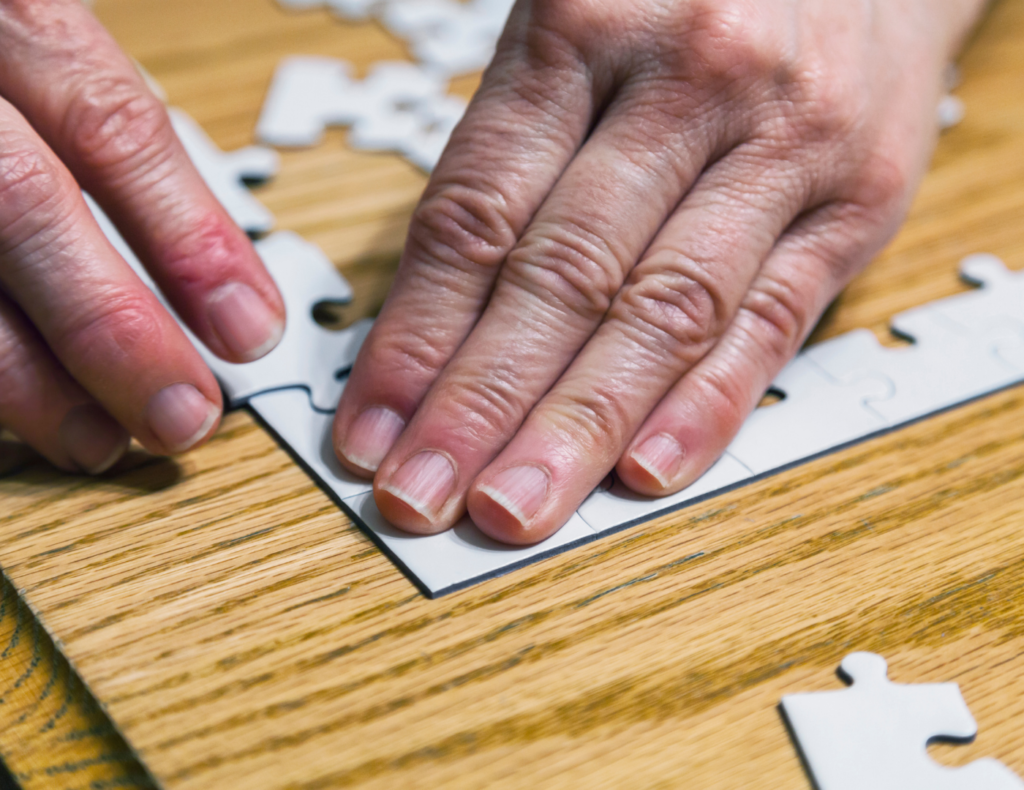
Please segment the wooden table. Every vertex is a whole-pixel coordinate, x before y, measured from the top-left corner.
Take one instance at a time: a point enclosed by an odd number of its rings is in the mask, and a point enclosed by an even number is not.
[[[68,477],[28,458],[0,480],[0,562],[6,575],[0,603],[0,752],[25,787],[303,788],[360,787],[809,787],[775,705],[785,692],[839,687],[834,671],[843,654],[859,648],[884,653],[896,681],[958,681],[982,731],[974,745],[931,749],[950,765],[993,755],[1024,776],[1024,390],[1018,387],[441,600],[426,601],[243,410],[230,415],[210,445],[173,462],[136,453],[99,481]],[[955,274],[959,257],[984,249],[1024,267],[1024,3],[1006,2],[997,7],[962,60],[967,120],[941,140],[931,171],[899,238],[842,296],[816,334],[820,338],[865,325],[887,338],[886,319],[896,311],[963,290]],[[286,15],[268,0],[99,0],[96,11],[120,40],[225,149],[248,144],[273,66],[286,53],[346,56],[360,66],[404,51],[376,26],[341,24],[320,11]],[[316,149],[285,154],[281,176],[258,194],[286,227],[323,246],[357,290],[351,318],[374,312],[386,290],[423,177],[395,156],[350,153],[339,131]],[[455,85],[468,95],[474,79]]]

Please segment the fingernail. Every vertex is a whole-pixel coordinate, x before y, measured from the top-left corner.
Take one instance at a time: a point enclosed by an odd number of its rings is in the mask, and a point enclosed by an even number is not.
[[[423,451],[412,457],[403,464],[383,488],[391,494],[401,500],[414,510],[427,518],[435,517],[447,502],[456,481],[455,470],[451,462],[443,455],[430,451]]]
[[[89,474],[97,475],[106,471],[123,456],[130,442],[130,436],[126,430],[110,416],[98,404],[82,404],[71,409],[63,420],[59,428],[59,436],[65,450],[77,466],[83,471]]]
[[[519,466],[504,470],[494,477],[489,484],[480,486],[479,490],[507,511],[525,527],[541,508],[547,497],[549,486],[549,477],[543,470],[533,466]]]
[[[148,423],[152,431],[171,454],[182,452],[190,448],[205,436],[218,418],[220,409],[208,400],[191,384],[179,383],[165,388],[152,397],[147,408]]]
[[[341,453],[348,461],[368,471],[376,471],[383,460],[405,428],[406,422],[393,410],[383,407],[371,407],[362,412],[349,428]]]
[[[275,347],[283,334],[284,325],[251,286],[236,282],[219,286],[208,298],[209,318],[215,331],[229,351],[244,361],[251,361],[261,358]]]
[[[633,460],[659,482],[663,486],[667,487],[676,476],[684,456],[684,452],[680,444],[672,437],[667,434],[658,434],[645,440],[632,454]]]

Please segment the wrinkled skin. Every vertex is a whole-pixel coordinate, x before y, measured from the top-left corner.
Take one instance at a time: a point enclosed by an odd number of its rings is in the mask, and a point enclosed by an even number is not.
[[[784,364],[796,353],[826,306],[897,230],[933,149],[943,70],[981,7],[977,0],[520,0],[468,114],[455,133],[415,214],[394,288],[355,366],[335,420],[335,448],[347,469],[374,478],[376,502],[387,519],[413,533],[446,530],[466,511],[492,538],[511,543],[533,543],[553,533],[612,468],[637,493],[663,496],[691,483],[716,460]]]
[[[163,104],[149,91],[133,65],[79,0],[0,0],[0,423],[64,470],[100,473],[118,460],[133,434],[153,453],[177,453],[201,443],[215,431],[222,407],[219,386],[182,331],[104,237],[83,200],[79,184],[100,202],[191,328],[217,354],[236,363],[259,357],[278,341],[285,321],[283,302],[246,236],[236,227],[201,180],[175,136]]]

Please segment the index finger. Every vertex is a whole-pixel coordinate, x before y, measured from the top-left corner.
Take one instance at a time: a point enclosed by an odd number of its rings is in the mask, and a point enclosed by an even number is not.
[[[147,268],[177,312],[215,354],[236,363],[259,358],[274,347],[284,331],[284,307],[277,289],[245,234],[232,221],[194,167],[172,127],[166,109],[145,84],[135,67],[84,5],[76,0],[0,3],[0,80],[5,98],[15,105],[74,175],[79,184],[97,200]]]

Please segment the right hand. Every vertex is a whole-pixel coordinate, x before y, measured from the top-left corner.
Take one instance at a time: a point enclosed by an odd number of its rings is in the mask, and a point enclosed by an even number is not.
[[[284,328],[284,303],[246,236],[228,217],[189,160],[171,126],[164,106],[148,89],[132,63],[79,0],[0,0],[0,423],[63,470],[101,473],[120,458],[133,435],[151,452],[171,455],[205,442],[220,421],[221,395],[216,381],[178,325],[105,238],[82,198],[82,187],[95,197],[135,250],[180,316],[215,354],[234,363],[258,358],[275,346]]]

